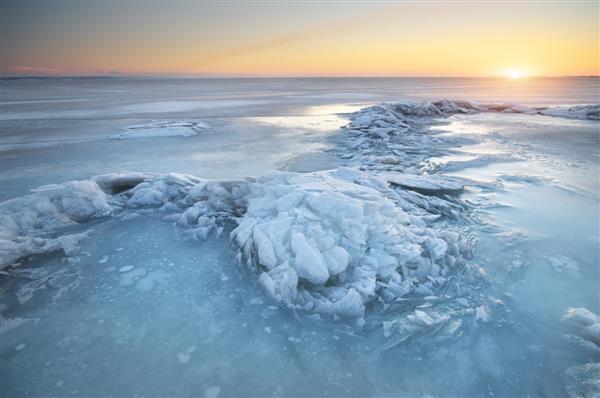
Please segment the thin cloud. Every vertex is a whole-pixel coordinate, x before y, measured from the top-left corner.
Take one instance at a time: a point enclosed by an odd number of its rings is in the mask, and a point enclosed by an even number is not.
[[[384,6],[367,13],[340,20],[318,25],[296,32],[280,36],[267,40],[253,43],[235,48],[213,53],[202,57],[199,63],[202,65],[212,64],[243,56],[250,55],[259,52],[264,52],[312,39],[322,37],[326,35],[347,33],[358,29],[362,29],[374,23],[380,23],[391,15],[390,11],[396,8],[396,6]]]

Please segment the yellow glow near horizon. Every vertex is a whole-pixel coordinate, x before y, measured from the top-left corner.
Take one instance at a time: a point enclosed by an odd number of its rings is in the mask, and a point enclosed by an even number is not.
[[[514,80],[526,77],[527,74],[522,70],[517,69],[513,69],[508,71],[507,71],[506,75],[510,78]]]
[[[544,4],[533,2],[464,2],[448,3],[436,2],[384,4],[356,3],[307,3],[299,4],[173,2],[123,3],[91,2],[0,2],[7,23],[0,25],[0,43],[3,53],[0,69],[3,75],[128,74],[175,74],[221,76],[489,76],[515,79],[537,76],[599,75],[599,4],[594,2],[555,2]]]

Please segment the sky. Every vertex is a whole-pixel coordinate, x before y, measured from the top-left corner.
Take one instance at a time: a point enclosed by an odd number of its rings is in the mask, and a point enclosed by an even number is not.
[[[467,1],[323,1],[307,0],[292,2],[266,0],[254,1],[132,0],[126,1],[104,0],[1,0],[0,18],[1,76],[36,75],[168,74],[214,76],[536,76],[599,75],[599,3],[595,1],[499,1],[489,2]]]

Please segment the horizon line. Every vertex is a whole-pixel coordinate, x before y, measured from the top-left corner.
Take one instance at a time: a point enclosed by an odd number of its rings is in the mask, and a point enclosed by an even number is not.
[[[88,74],[85,73],[81,74],[4,74],[0,75],[0,79],[37,78],[97,78],[106,77],[117,78],[121,77],[136,78],[195,78],[214,79],[237,78],[241,79],[248,78],[266,78],[264,79],[291,78],[305,79],[312,78],[329,78],[348,79],[367,78],[374,79],[379,78],[383,79],[388,78],[425,78],[429,79],[434,78],[446,79],[451,78],[465,78],[472,79],[491,78],[506,79],[511,80],[510,76],[498,75],[483,75],[479,76],[471,75],[278,75],[258,74],[254,75],[242,74],[226,74],[222,75],[210,74],[157,73],[104,73]],[[584,75],[536,75],[524,76],[512,80],[524,80],[534,78],[600,78],[600,75]]]

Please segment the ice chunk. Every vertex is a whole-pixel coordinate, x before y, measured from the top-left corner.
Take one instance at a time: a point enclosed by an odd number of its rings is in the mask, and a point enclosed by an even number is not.
[[[259,278],[259,282],[261,285],[270,296],[276,300],[287,304],[291,304],[295,300],[297,291],[298,277],[296,271],[290,267],[286,262],[268,272],[262,274]]]
[[[394,202],[404,203],[404,198],[419,198],[419,204],[428,205],[438,200],[407,191],[390,189],[383,179],[355,169],[341,168],[335,171],[303,174],[281,173],[262,177],[249,185],[249,193],[246,197],[248,208],[231,236],[241,248],[246,261],[255,261],[260,270],[259,282],[267,294],[282,303],[296,305],[306,311],[341,317],[362,316],[367,305],[380,293],[388,299],[405,296],[413,291],[431,295],[432,288],[445,280],[439,276],[460,260],[459,236],[451,231],[441,231],[428,227],[421,217],[427,217],[431,214],[421,207],[405,205],[408,213]],[[432,282],[427,277],[437,278]]]
[[[490,318],[491,315],[489,307],[485,305],[481,305],[475,308],[475,318],[476,320],[480,320],[484,322],[487,322]]]
[[[299,277],[305,279],[314,284],[323,284],[328,280],[329,274],[325,265],[322,257],[316,248],[308,241],[306,239],[302,233],[297,232],[292,234],[291,239],[291,247],[295,256],[294,266]]]
[[[201,131],[209,127],[205,122],[199,121],[182,122],[168,121],[154,121],[149,123],[127,127],[119,134],[112,138],[125,139],[147,138],[162,137],[171,137],[175,136],[188,137],[197,135]]]
[[[55,238],[43,237],[56,229],[74,226],[95,217],[109,216],[114,210],[112,199],[93,181],[72,181],[59,185],[50,185],[39,188],[29,195],[5,201],[0,204],[1,215],[0,222],[0,246],[1,250],[0,267],[6,267],[22,257],[29,255],[46,253],[61,250],[70,255],[77,251],[81,240],[88,236],[84,233],[65,235]]]
[[[426,313],[422,311],[418,310],[414,310],[414,314],[417,320],[418,320],[424,324],[429,326],[436,322]]]
[[[81,241],[88,237],[88,233],[79,233],[60,236],[56,238],[45,238],[24,236],[15,238],[11,240],[6,240],[0,239],[0,268],[10,265],[20,258],[36,254],[43,254],[53,252],[62,251],[65,255],[70,256],[76,254],[79,250]]]
[[[358,318],[362,317],[364,315],[365,307],[361,295],[354,289],[349,289],[347,293],[338,301],[334,303],[333,309],[333,313],[340,316]]]
[[[271,269],[275,268],[278,264],[278,259],[276,255],[272,244],[267,235],[259,228],[254,228],[253,239],[255,245],[257,249],[258,257],[260,264],[268,268],[266,269]]]
[[[328,271],[330,275],[336,275],[346,270],[347,266],[348,266],[349,256],[348,252],[340,246],[336,246],[322,254],[326,262]]]
[[[585,308],[568,308],[565,313],[564,319],[572,325],[578,328],[578,332],[587,340],[588,340],[600,348],[600,317]]]
[[[440,259],[444,257],[448,251],[448,246],[447,242],[442,239],[438,238],[431,238],[427,240],[426,246],[429,250],[432,260],[436,260]]]
[[[390,183],[407,188],[425,191],[459,191],[464,189],[464,185],[458,180],[448,177],[429,175],[422,175],[398,173],[386,173],[381,175]]]

